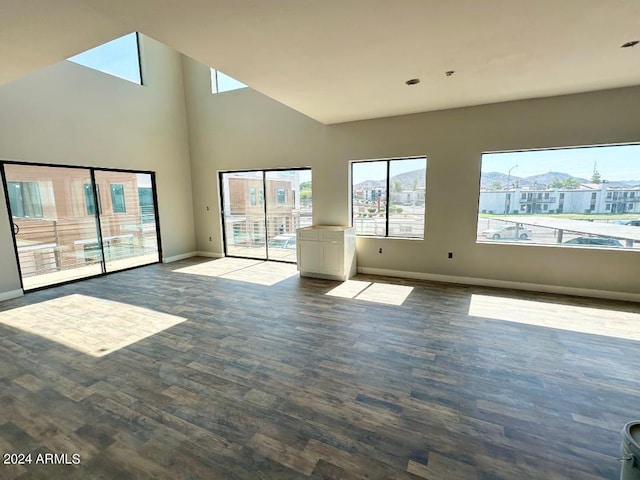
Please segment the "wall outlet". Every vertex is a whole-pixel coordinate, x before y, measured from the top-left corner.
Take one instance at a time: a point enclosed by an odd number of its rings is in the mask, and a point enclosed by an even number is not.
[[[453,252],[448,252],[448,258],[451,259],[453,258]]]
[[[209,241],[211,242],[212,241],[212,237],[210,235],[209,237]]]
[[[383,252],[382,248],[379,248],[379,253],[382,254]]]

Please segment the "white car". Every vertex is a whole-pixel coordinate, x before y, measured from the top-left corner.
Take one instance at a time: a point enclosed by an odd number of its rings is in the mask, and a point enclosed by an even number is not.
[[[495,240],[506,239],[512,239],[527,240],[533,236],[532,230],[524,226],[510,225],[505,225],[494,228],[485,230],[481,233],[484,237]]]

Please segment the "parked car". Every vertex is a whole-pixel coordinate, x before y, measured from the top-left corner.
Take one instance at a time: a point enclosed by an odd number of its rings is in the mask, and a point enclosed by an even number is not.
[[[640,219],[624,219],[626,220],[621,220],[614,222],[617,224],[631,226],[640,226]]]
[[[268,248],[273,248],[296,249],[296,234],[281,234],[277,235],[268,241]]]
[[[576,238],[563,242],[563,244],[570,245],[583,245],[600,246],[619,247],[623,246],[621,242],[615,239],[607,237],[576,237]]]
[[[504,225],[495,228],[484,230],[482,233],[483,236],[494,240],[507,239],[515,239],[526,240],[532,237],[533,233],[531,229],[524,226],[508,225]]]

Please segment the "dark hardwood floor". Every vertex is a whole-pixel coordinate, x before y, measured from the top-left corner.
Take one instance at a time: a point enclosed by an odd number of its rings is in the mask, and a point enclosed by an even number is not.
[[[199,258],[163,265],[155,265],[32,293],[0,305],[0,478],[128,479],[432,479],[613,479],[619,476],[620,432],[625,422],[640,418],[640,305],[359,275],[349,284],[296,276],[293,267]],[[19,458],[3,454],[31,454],[31,464],[18,465]]]

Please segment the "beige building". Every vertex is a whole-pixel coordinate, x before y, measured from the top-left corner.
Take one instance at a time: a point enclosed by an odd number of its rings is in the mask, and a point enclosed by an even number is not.
[[[149,198],[150,184],[139,184],[140,174],[100,170],[95,173],[96,191],[94,195],[90,171],[82,168],[54,168],[37,165],[7,163],[5,167],[5,173],[18,254],[23,278],[95,264],[101,257],[99,239],[103,241],[105,260],[110,260],[134,255],[149,240],[144,237],[155,236],[153,229],[155,222],[152,203],[149,211],[141,208],[140,202]],[[97,217],[95,194],[98,198],[99,222]]]

